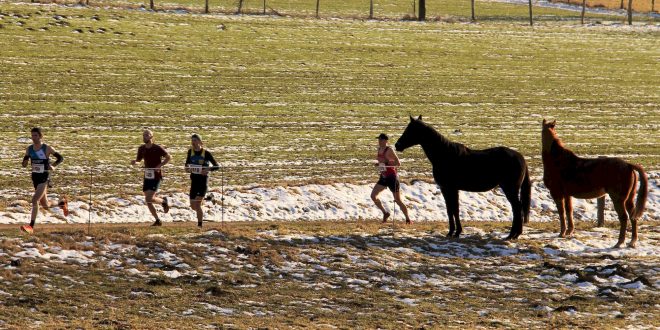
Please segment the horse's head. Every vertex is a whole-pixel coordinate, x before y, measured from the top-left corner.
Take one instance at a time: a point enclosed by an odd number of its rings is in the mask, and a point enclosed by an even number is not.
[[[543,119],[542,126],[542,150],[549,151],[551,147],[554,140],[557,139],[555,130],[556,120],[549,122]]]
[[[395,144],[395,149],[400,152],[406,149],[415,145],[420,144],[420,135],[419,137],[420,128],[425,125],[422,121],[422,117],[421,115],[416,119],[410,116],[410,122],[399,139],[397,141]]]

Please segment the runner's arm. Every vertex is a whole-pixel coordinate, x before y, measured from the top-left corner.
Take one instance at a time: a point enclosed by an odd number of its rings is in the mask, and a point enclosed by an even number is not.
[[[30,158],[28,150],[29,150],[29,146],[27,150],[26,148],[26,151],[22,161],[22,167],[26,167],[28,165],[28,161]]]
[[[162,167],[171,161],[171,155],[169,153],[165,152],[164,159],[161,163],[156,166],[157,168],[161,168]]]
[[[53,167],[57,167],[63,160],[63,156],[58,152],[51,147],[49,145],[48,150],[49,154],[52,154],[56,159],[56,161],[52,164],[50,165]]]
[[[388,164],[386,165],[399,167],[401,165],[398,157],[394,151],[390,148],[388,148],[388,149],[385,156],[388,161]]]
[[[209,152],[207,152],[207,157],[208,161],[214,166],[209,167],[209,171],[216,171],[220,169],[220,167],[216,160],[214,159],[213,155]]]
[[[136,157],[136,159],[132,161],[131,162],[132,165],[135,165],[143,159],[142,153],[141,152],[141,148],[139,148]]]
[[[190,150],[187,154],[186,160],[184,166],[185,171],[189,173],[191,172],[191,171],[188,165],[192,162],[191,161]]]

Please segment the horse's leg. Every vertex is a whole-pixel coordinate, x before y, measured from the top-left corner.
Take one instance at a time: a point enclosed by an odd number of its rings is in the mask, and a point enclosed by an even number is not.
[[[628,213],[629,219],[631,220],[632,234],[631,240],[628,246],[632,248],[636,247],[637,235],[638,231],[637,224],[637,219],[635,215],[635,209],[634,200],[637,190],[637,185],[638,181],[637,177],[637,173],[633,171],[633,178],[631,187],[625,203],[626,209]]]
[[[454,234],[455,239],[456,238],[460,238],[459,237],[462,232],[462,226],[460,221],[459,202],[459,197],[460,195],[458,189],[455,193],[454,200],[453,198],[454,203],[453,207],[454,209],[454,220],[456,224],[456,231]]]
[[[565,237],[566,229],[565,217],[564,202],[564,198],[561,196],[559,196],[554,198],[557,208],[557,210],[559,214],[560,226],[560,230],[559,237]]]
[[[625,206],[625,197],[618,196],[614,196],[610,195],[614,206],[614,208],[617,213],[620,223],[620,231],[618,240],[614,248],[619,248],[623,243],[625,239],[626,229],[627,229],[628,215]]]
[[[511,205],[513,215],[513,219],[511,228],[510,233],[506,239],[516,239],[522,234],[523,228],[523,217],[522,204],[518,195],[519,188],[504,186],[506,187],[501,187],[507,199]]]
[[[451,237],[453,236],[455,231],[454,214],[454,209],[453,205],[454,205],[453,199],[454,195],[458,193],[457,190],[454,194],[454,191],[450,190],[442,190],[442,193],[444,197],[446,206],[449,224],[449,231],[447,235],[447,237]]]
[[[636,245],[638,230],[637,219],[633,216],[629,216],[631,222],[632,236],[630,241],[628,245],[629,247],[634,248]],[[627,205],[629,201],[631,205],[635,204],[633,202],[633,198],[629,198],[626,202]],[[634,206],[631,208],[629,208],[633,211],[628,213],[630,214],[635,211],[634,210]]]
[[[567,225],[566,234],[565,232],[566,237],[570,237],[573,235],[574,229],[573,217],[572,200],[571,196],[567,196],[564,200],[565,210],[565,214]]]

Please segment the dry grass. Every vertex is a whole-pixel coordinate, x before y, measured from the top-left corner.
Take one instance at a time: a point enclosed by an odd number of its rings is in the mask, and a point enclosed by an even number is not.
[[[589,7],[598,7],[610,9],[628,9],[628,0],[587,0],[586,5]],[[657,0],[653,8],[652,0],[632,0],[632,7],[633,11],[638,12],[643,12],[647,13],[652,11],[657,12],[659,7],[657,2]],[[582,0],[557,0],[557,2],[562,2],[574,4],[578,5],[582,5]]]
[[[186,329],[207,327],[320,328],[330,325],[342,328],[423,328],[427,327],[460,328],[490,327],[501,328],[551,328],[580,327],[605,329],[639,325],[658,325],[658,319],[650,310],[658,301],[657,291],[645,290],[635,292],[619,291],[613,296],[603,297],[573,289],[564,284],[536,278],[543,274],[575,274],[588,278],[588,266],[602,264],[602,258],[565,255],[561,264],[544,253],[547,244],[524,238],[519,242],[520,253],[542,255],[542,260],[524,260],[519,255],[503,256],[491,250],[481,258],[441,257],[430,252],[455,251],[451,247],[461,243],[469,252],[509,246],[492,234],[508,231],[508,223],[482,222],[465,224],[483,230],[487,235],[468,236],[458,241],[445,240],[445,223],[421,223],[396,229],[373,222],[251,222],[245,223],[212,224],[208,227],[218,232],[200,232],[191,224],[171,224],[155,229],[142,225],[98,225],[88,234],[85,226],[39,226],[37,234],[29,238],[20,238],[15,228],[2,225],[0,251],[12,255],[26,243],[31,243],[43,252],[55,251],[59,248],[95,251],[97,262],[87,265],[75,262],[0,256],[0,279],[4,284],[0,294],[0,327],[13,328],[35,323],[44,328],[122,329],[137,328],[151,329],[168,328]],[[629,277],[640,276],[656,264],[657,258],[616,258],[607,262],[616,264],[618,274]],[[448,282],[444,285],[414,284],[419,274]],[[555,231],[556,224],[534,223],[526,231]],[[184,275],[177,278],[165,277],[166,271],[180,270]],[[107,248],[109,243],[132,248],[124,252]],[[578,230],[589,230],[593,225],[580,222]],[[120,261],[121,268],[108,264],[112,260]],[[136,275],[126,271],[132,268],[144,273]],[[430,250],[429,244],[440,245],[440,250]],[[174,256],[169,262],[158,254]],[[538,307],[549,305],[551,312]],[[314,236],[316,241],[303,238]]]

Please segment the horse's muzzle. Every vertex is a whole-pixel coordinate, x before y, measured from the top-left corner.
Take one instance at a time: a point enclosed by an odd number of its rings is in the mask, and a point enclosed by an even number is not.
[[[395,150],[399,152],[402,152],[403,150],[403,149],[399,143],[397,143],[399,142],[395,143]]]

